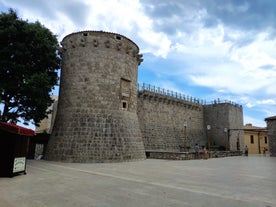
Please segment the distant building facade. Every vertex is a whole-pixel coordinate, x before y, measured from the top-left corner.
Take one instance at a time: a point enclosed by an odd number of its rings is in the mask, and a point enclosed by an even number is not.
[[[251,124],[246,124],[244,127],[244,143],[249,149],[249,154],[269,154],[269,143],[268,132],[266,127],[258,127],[254,126]]]
[[[58,96],[52,95],[51,98],[53,102],[50,107],[46,110],[52,112],[50,113],[49,113],[47,118],[45,118],[40,122],[38,127],[35,128],[35,136],[30,138],[28,154],[28,159],[41,159],[45,153],[45,151],[48,141],[49,137],[52,132],[53,123],[54,123],[56,115],[57,109],[58,100]]]
[[[48,107],[47,111],[51,111],[51,113],[49,113],[47,118],[44,118],[39,124],[41,125],[38,127],[36,127],[35,132],[37,134],[44,133],[51,134],[52,130],[53,124],[55,120],[57,109],[58,100],[58,96],[52,95],[51,98],[53,101],[53,102],[49,108]]]

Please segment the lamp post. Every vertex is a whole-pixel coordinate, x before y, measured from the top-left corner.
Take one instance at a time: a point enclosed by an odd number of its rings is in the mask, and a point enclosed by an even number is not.
[[[184,128],[184,152],[188,151],[187,150],[187,120],[184,120],[183,124]]]
[[[238,130],[237,144],[237,151],[240,151],[240,130]]]
[[[209,132],[211,129],[211,125],[207,125],[208,137],[208,150],[211,151],[211,141],[210,132]]]
[[[224,133],[226,134],[225,138],[226,136],[225,141],[225,151],[227,151],[228,147],[228,128],[224,128]]]

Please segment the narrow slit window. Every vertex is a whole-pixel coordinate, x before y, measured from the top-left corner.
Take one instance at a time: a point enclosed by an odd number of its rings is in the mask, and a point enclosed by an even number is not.
[[[122,107],[123,109],[127,109],[127,102],[122,102]]]
[[[131,97],[131,81],[121,78],[120,89],[120,96],[119,94],[121,104],[120,108],[123,110],[128,110],[130,106],[129,107],[129,103],[131,103],[130,99]]]

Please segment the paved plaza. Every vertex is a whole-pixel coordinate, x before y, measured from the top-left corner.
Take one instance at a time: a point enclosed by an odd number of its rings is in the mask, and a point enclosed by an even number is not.
[[[21,175],[11,178],[0,178],[0,206],[3,207],[80,207],[151,207],[155,206],[162,207],[188,207],[193,206],[198,207],[203,206],[218,207],[276,207],[276,157],[252,156],[247,157],[241,156],[237,157],[217,158],[205,160],[174,161],[170,160],[149,159],[142,161],[118,163],[88,164],[66,163],[53,162],[40,160],[28,160],[27,169],[27,175]]]

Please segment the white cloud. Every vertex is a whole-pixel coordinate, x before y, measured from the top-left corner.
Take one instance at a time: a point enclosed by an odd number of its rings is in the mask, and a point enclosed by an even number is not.
[[[276,82],[276,53],[274,48],[276,44],[276,40],[269,40],[266,33],[262,33],[258,34],[255,41],[243,47],[236,47],[233,38],[232,41],[224,41],[225,32],[226,33],[238,40],[238,39],[244,35],[223,27],[222,25],[218,25],[218,27],[209,29],[200,29],[192,36],[182,40],[184,42],[177,42],[173,48],[177,53],[178,62],[187,62],[186,57],[194,60],[189,62],[191,69],[189,72],[185,71],[185,76],[189,75],[192,81],[197,85],[205,86],[216,89],[218,91],[226,91],[238,94],[246,93],[253,94],[262,90],[265,94],[276,95],[276,87],[274,83]],[[274,68],[261,68],[265,65],[274,65]],[[183,34],[179,36],[185,37]]]
[[[256,68],[261,67],[261,66],[270,64],[272,65],[276,65],[276,52],[275,50],[276,40],[272,40],[268,39],[268,34],[265,32],[263,32],[258,34],[255,40],[250,44],[243,47],[234,49],[231,53],[230,58],[232,60],[238,62],[243,66],[249,70],[253,70]]]
[[[149,29],[147,30],[141,30],[138,34],[141,39],[143,39],[144,43],[146,43],[143,47],[142,52],[147,53],[151,53],[155,55],[155,56],[159,56],[165,59],[170,51],[170,48],[171,42],[165,35],[161,33],[156,33]]]
[[[60,40],[65,36],[73,32],[84,30],[103,30],[118,33],[128,37],[138,44],[142,53],[147,53],[153,60],[148,61],[151,65],[150,71],[155,73],[155,77],[161,78],[151,81],[158,86],[179,91],[182,86],[193,85],[207,88],[213,91],[213,96],[229,99],[241,103],[250,108],[261,107],[265,108],[264,114],[276,113],[275,105],[276,89],[276,39],[272,36],[275,26],[273,16],[264,24],[264,19],[270,17],[266,12],[249,2],[242,4],[235,5],[234,2],[226,4],[219,1],[212,1],[208,3],[201,1],[158,1],[156,4],[148,1],[134,0],[109,0],[97,1],[85,0],[81,1],[73,0],[68,1],[62,0],[35,1],[29,0],[20,1],[14,0],[1,0],[6,7],[14,7],[18,12],[19,16],[30,21],[38,20],[56,34]],[[258,20],[255,16],[262,19],[261,25]],[[256,2],[256,6],[260,4],[261,0]],[[255,9],[255,13],[248,13]],[[237,21],[241,16],[241,23]],[[269,27],[263,25],[271,25]]]
[[[259,106],[260,108],[260,105],[275,105],[276,108],[276,98],[274,99],[270,99],[258,100],[254,100],[254,99],[249,101],[249,99],[246,103],[246,106],[249,108],[256,107],[254,106]]]
[[[30,1],[24,3],[13,0],[8,1],[4,0],[4,4],[11,7],[14,6],[20,8],[19,13],[22,18],[30,21],[34,21],[38,20],[47,27],[55,34],[57,34],[60,40],[65,36],[73,32],[85,30],[100,30],[113,32],[125,35],[141,45],[143,45],[142,52],[149,53],[165,58],[170,50],[171,41],[169,39],[163,32],[156,32],[153,28],[153,23],[151,19],[145,15],[143,8],[139,0],[134,0],[130,1],[126,0],[116,0],[94,1],[86,0],[82,2],[82,5],[78,5],[76,1],[72,1],[70,6],[68,6],[68,1],[58,1],[50,0],[46,2],[42,1],[38,1],[34,3]],[[88,15],[75,14],[81,12],[82,7]],[[74,4],[79,6],[78,11],[73,11]],[[50,17],[46,15],[41,15],[47,13],[52,16]],[[44,7],[43,7],[37,2],[41,2]]]
[[[229,43],[223,41],[224,37],[224,29],[222,25],[218,25],[217,27],[213,28],[208,28],[200,27],[191,34],[182,33],[178,33],[176,41],[174,45],[173,49],[175,49],[175,52],[192,55],[199,57],[203,57],[206,58],[210,57],[217,58],[222,57],[227,54],[228,51],[230,47]]]
[[[262,127],[266,127],[266,123],[265,123],[264,119],[257,119],[253,117],[249,116],[244,116],[244,124],[248,124],[251,123],[252,125],[252,122],[254,126]]]
[[[224,10],[228,12],[235,13],[246,12],[249,8],[250,7],[248,3],[246,1],[245,3],[237,6],[238,5],[229,4],[231,3],[226,3],[223,5],[218,6],[218,8]]]

